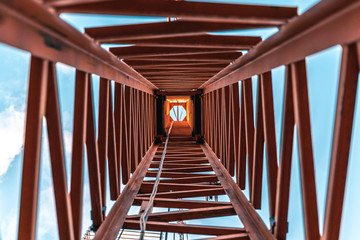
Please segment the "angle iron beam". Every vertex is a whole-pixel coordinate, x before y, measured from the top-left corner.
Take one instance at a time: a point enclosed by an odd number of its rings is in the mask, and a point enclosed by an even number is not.
[[[174,1],[139,0],[135,0],[131,2],[111,0],[113,1],[106,1],[82,3],[76,3],[60,5],[55,2],[52,5],[60,12],[74,13],[95,14],[128,15],[168,17],[184,18],[188,20],[224,22],[241,23],[250,23],[269,24],[280,25],[286,22],[291,18],[297,16],[297,8],[292,7],[268,6],[255,5],[235,4],[212,3],[200,2]]]
[[[219,162],[216,156],[207,143],[201,146],[204,152],[207,156],[211,165],[212,165],[214,171],[230,199],[231,202],[236,212],[243,224],[245,228],[248,233],[251,240],[258,239],[258,240],[271,239],[275,239],[262,220],[255,210],[248,201],[245,196],[240,189],[233,180],[231,176],[227,171],[223,165]]]
[[[32,1],[31,2],[18,0],[10,3],[0,3],[0,14],[2,18],[0,26],[0,31],[8,34],[0,34],[0,42],[4,43],[23,50],[28,51],[34,55],[54,62],[61,62],[82,71],[96,74],[102,77],[116,81],[152,94],[152,90],[157,88],[156,87],[127,65],[120,61],[114,56],[107,51],[96,44],[77,30],[54,14],[38,2]],[[26,36],[26,41],[24,41],[24,36]]]
[[[134,199],[140,188],[142,182],[147,170],[150,165],[158,146],[153,144],[148,151],[138,167],[133,174],[122,193],[113,206],[111,210],[103,223],[98,230],[95,236],[94,240],[105,239],[115,239],[117,236],[125,221],[126,215],[131,206]]]
[[[238,81],[243,80],[255,75],[269,71],[279,66],[289,64],[303,59],[308,56],[336,45],[341,44],[346,44],[359,40],[360,36],[357,26],[353,24],[360,18],[360,2],[356,1],[320,1],[319,3],[297,18],[292,21],[282,28],[275,34],[259,44],[245,55],[239,58],[201,86],[205,93],[225,86]]]
[[[156,39],[163,37],[165,38],[190,36],[202,34],[206,32],[213,32],[235,30],[242,30],[247,29],[277,27],[277,25],[269,24],[261,24],[251,23],[247,24],[231,23],[225,23],[189,21],[176,20],[178,21],[167,22],[151,23],[112,26],[89,28],[85,28],[85,33],[99,42],[108,42],[122,40],[132,41],[133,40]]]

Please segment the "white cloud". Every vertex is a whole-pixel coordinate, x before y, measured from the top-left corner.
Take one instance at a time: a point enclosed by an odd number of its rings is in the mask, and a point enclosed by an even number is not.
[[[24,112],[16,110],[13,105],[6,109],[0,113],[0,153],[1,151],[0,160],[0,177],[5,174],[10,166],[16,155],[20,153],[23,143],[24,116]]]
[[[19,212],[14,209],[12,209],[12,211],[5,217],[4,221],[2,221],[0,228],[1,232],[0,233],[0,239],[9,240],[15,240],[17,236],[17,222],[18,218],[17,217],[18,213]]]
[[[87,181],[88,182],[84,182],[83,196],[83,200],[82,219],[82,233],[81,235],[83,236],[87,230],[92,224],[90,210],[91,212],[91,204],[90,191],[89,182]]]
[[[52,186],[42,190],[40,193],[39,209],[38,218],[38,224],[37,235],[38,239],[58,239],[58,232],[56,212],[54,195],[54,191]]]
[[[58,239],[57,220],[51,169],[49,146],[46,128],[47,127],[46,120],[43,123],[44,128],[42,133],[43,137],[42,146],[42,156],[41,160],[42,164],[40,183],[37,234],[37,238],[41,240],[48,239]],[[12,105],[0,112],[0,177],[6,173],[17,155],[22,151],[25,119],[25,112],[20,110]],[[15,240],[17,235],[18,213],[17,209],[11,209],[5,216],[5,221],[0,222],[0,239]],[[91,225],[90,213],[91,207],[90,194],[88,182],[84,182],[84,187],[83,232]],[[68,178],[70,174],[72,143],[72,132],[67,130],[63,130],[63,134],[64,150],[66,158],[67,172]],[[70,181],[70,177],[66,180]]]
[[[72,146],[72,132],[65,130],[63,130],[63,136],[64,146],[65,156],[70,159],[71,158]]]

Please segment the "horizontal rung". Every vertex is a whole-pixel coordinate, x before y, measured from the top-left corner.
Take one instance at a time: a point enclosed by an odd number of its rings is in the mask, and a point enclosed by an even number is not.
[[[211,182],[218,182],[218,179],[216,175],[212,175],[214,176],[208,176],[202,177],[204,176],[197,177],[199,176],[189,177],[180,178],[166,179],[161,179],[161,183],[194,183]],[[155,181],[145,181],[148,182],[152,183]]]
[[[201,234],[210,235],[225,235],[230,234],[245,233],[245,229],[241,228],[218,227],[206,226],[197,225],[177,224],[173,224],[161,222],[148,221],[146,225],[147,230],[156,231],[163,231],[179,233]],[[136,220],[125,220],[123,228],[136,229],[140,229],[140,222]]]
[[[207,184],[202,185],[198,184],[187,184],[167,183],[162,183],[160,182],[158,186],[158,192],[176,191],[185,190],[191,190],[204,189],[219,188],[219,186],[217,185],[211,185]],[[143,193],[152,192],[154,184],[153,183],[143,182],[143,183],[140,188],[140,192]]]
[[[221,206],[202,208],[193,209],[180,211],[175,211],[155,213],[151,213],[148,217],[149,220],[156,221],[168,222],[175,221],[179,221],[197,219],[208,218],[228,216],[234,215],[236,214],[232,206],[228,206]],[[139,214],[134,216],[127,216],[127,219],[138,219],[140,218]]]
[[[187,200],[172,199],[162,198],[154,198],[154,207],[178,208],[186,209],[201,208],[207,207],[222,206],[228,206],[232,204],[229,202],[219,202],[207,201]],[[133,205],[141,206],[139,205],[141,205],[143,201],[149,201],[149,198],[145,197],[136,197],[133,203]]]
[[[225,195],[225,192],[223,188],[213,188],[211,189],[201,189],[195,190],[179,191],[167,192],[157,193],[156,196],[162,198],[181,198],[198,197],[202,197],[220,195]],[[137,197],[150,197],[150,194],[138,194]]]

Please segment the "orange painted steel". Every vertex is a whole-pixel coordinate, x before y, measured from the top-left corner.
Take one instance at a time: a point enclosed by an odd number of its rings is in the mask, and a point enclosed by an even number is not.
[[[139,229],[139,215],[127,215],[131,206],[140,206],[140,212],[149,199],[154,180],[157,173],[162,145],[155,145],[155,126],[160,115],[156,98],[163,99],[172,95],[199,97],[201,105],[201,131],[194,133],[195,137],[171,137],[158,191],[154,203],[155,207],[179,208],[183,210],[149,214],[148,230],[196,234],[212,234],[206,239],[274,239],[285,240],[287,235],[291,171],[295,127],[297,131],[303,216],[305,240],[339,240],[353,127],[360,61],[360,32],[356,23],[360,17],[360,2],[351,0],[321,1],[299,17],[296,8],[198,2],[138,0],[134,2],[93,0],[77,1],[59,0],[37,1],[15,0],[0,3],[0,32],[0,42],[29,52],[31,57],[27,100],[18,239],[36,240],[38,203],[40,160],[43,119],[47,121],[47,127],[59,239],[80,239],[83,207],[84,157],[87,161],[89,176],[92,228],[96,233],[95,239],[115,239],[122,228]],[[311,128],[306,57],[337,45],[342,45],[342,56],[331,153],[323,231],[320,230]],[[64,63],[76,69],[70,192],[66,171],[55,62]],[[177,17],[176,21],[104,27],[87,28],[84,35],[59,18],[59,12],[93,13]],[[285,65],[285,77],[281,134],[281,143],[277,144],[272,77],[272,69]],[[169,222],[237,215],[245,228],[214,227]],[[279,31],[262,42],[259,37],[213,35],[208,32],[262,28],[279,27]],[[98,115],[95,113],[92,73],[100,76]],[[261,209],[264,197],[269,200],[269,228],[254,209]],[[202,197],[216,197],[227,194],[231,202],[194,201],[183,198]],[[134,44],[133,46],[112,48],[107,52],[100,43]],[[263,195],[263,167],[267,171],[268,197]],[[257,76],[256,108],[254,113],[253,76]],[[116,202],[106,217],[107,195]],[[249,191],[249,199],[242,193],[245,189]],[[108,182],[110,191],[105,190]],[[278,162],[278,144],[280,154]]]
[[[170,1],[142,0],[136,0],[131,3],[112,0],[104,2],[103,1],[93,2],[70,2],[61,0],[50,2],[59,12],[97,14],[126,15],[137,15],[169,17],[174,17],[197,21],[243,23],[241,24],[251,23],[281,25],[289,19],[297,15],[297,8],[287,7],[237,4],[208,3],[204,2]]]
[[[215,227],[187,224],[172,224],[168,222],[234,215],[239,214],[239,206],[235,206],[238,196],[233,194],[234,189],[229,188],[237,187],[234,181],[230,187],[225,184],[222,179],[226,170],[221,169],[219,173],[218,167],[212,159],[213,155],[208,154],[209,149],[205,149],[198,144],[184,141],[177,141],[176,144],[170,140],[168,147],[167,158],[165,158],[164,167],[157,193],[154,202],[154,207],[182,208],[177,211],[170,211],[151,213],[149,215],[149,220],[146,225],[148,230],[198,234],[223,236],[242,233],[245,240],[249,238],[243,228]],[[155,161],[155,156],[161,154],[163,150],[162,145],[158,146],[153,146],[149,156],[147,156],[136,171],[112,209],[107,218],[96,234],[95,239],[107,239],[116,237],[121,228],[139,229],[139,219],[142,209],[141,207],[139,214],[131,215],[125,215],[131,205],[142,206],[144,202],[148,201],[154,184],[154,180],[143,180],[144,177],[155,177],[158,171],[150,169],[159,168],[158,161]],[[226,194],[227,192],[232,200],[231,203],[223,202],[195,201],[183,199],[191,197],[203,197]],[[185,163],[199,157],[189,154],[189,149],[201,153],[205,162],[197,163]],[[181,166],[182,168],[173,168],[170,163],[172,158],[182,155],[184,155]],[[264,233],[259,233],[255,239],[272,239],[270,233],[267,229]],[[175,175],[168,175],[169,171],[177,170],[178,174],[186,177],[180,178]],[[211,172],[215,170],[215,174],[198,174],[201,172]],[[180,182],[181,179],[188,179],[190,182]],[[251,208],[250,203],[245,203],[247,208]],[[255,210],[252,210],[252,216],[256,215]],[[176,181],[164,182],[168,180],[174,180]],[[148,174],[153,172],[153,176]],[[218,183],[219,179],[222,185]],[[264,238],[261,236],[268,236]]]
[[[275,212],[275,234],[276,238],[281,240],[286,239],[286,235],[288,230],[288,226],[287,219],[289,203],[289,193],[291,172],[292,156],[293,143],[294,133],[294,113],[292,85],[292,79],[291,66],[287,66],[286,69],[283,111],[282,120],[282,128],[280,160],[277,183],[278,188],[277,190]]]
[[[74,235],[76,239],[81,238],[81,228],[83,189],[83,184],[84,175],[83,177],[84,167],[84,146],[86,138],[86,122],[87,110],[88,80],[88,76],[85,72],[77,71],[76,74],[75,91],[74,114],[74,121],[72,147],[71,183],[70,193],[72,212],[74,228]],[[97,222],[96,224],[101,224]]]
[[[178,20],[170,22],[150,23],[127,25],[87,28],[85,30],[86,33],[98,41],[104,43],[117,43],[117,41],[127,41],[128,44],[135,40],[135,41],[156,39],[160,37],[168,38],[173,37],[196,36],[205,32],[211,32],[231,30],[239,30],[257,28],[275,27],[273,25],[250,23],[246,24],[232,23],[200,22],[194,21],[186,21]]]
[[[37,2],[33,1],[16,0],[11,2],[0,2],[0,14],[2,17],[2,24],[0,24],[0,31],[8,34],[0,34],[0,41],[23,50],[28,51],[35,56],[55,62],[60,62],[74,67],[80,70],[98,75],[133,87],[138,88],[151,94],[156,87],[127,65],[117,60],[116,57],[110,54],[74,28],[59,18],[59,16],[47,10],[48,9]],[[22,38],[26,34],[26,41]]]
[[[280,153],[280,164],[278,168],[277,156],[271,76],[271,72],[259,73],[256,115],[255,138],[249,144],[249,138],[253,128],[246,125],[253,117],[251,97],[247,98],[246,93],[252,94],[250,77],[241,81],[241,94],[240,119],[236,130],[229,121],[230,128],[238,133],[240,142],[236,151],[239,155],[239,159],[233,159],[236,163],[237,183],[241,189],[245,189],[245,176],[254,173],[253,178],[249,177],[250,200],[255,208],[261,208],[261,199],[263,157],[261,148],[265,142],[267,149],[267,164],[269,191],[269,211],[271,230],[277,239],[286,239],[288,228],[287,215],[288,215],[290,183],[294,127],[297,128],[299,154],[302,206],[304,217],[305,239],[338,239],[340,231],[349,154],[351,140],[355,101],[359,70],[359,42],[343,46],[342,60],[334,128],[333,144],[326,202],[324,233],[320,235],[313,153],[310,118],[309,101],[307,85],[307,76],[305,59],[286,66],[283,119]],[[217,88],[213,91],[205,91],[204,97],[205,107],[205,139],[226,168],[227,164],[224,157],[220,151],[225,143],[220,140],[223,134],[219,129],[223,123],[218,118],[222,113],[219,109],[219,104],[212,104],[220,101],[221,93],[227,89],[229,85],[222,88]],[[250,161],[248,171],[246,173],[246,154],[249,161],[249,151],[254,152],[255,158],[253,168]],[[233,102],[229,100],[224,104],[231,106]],[[262,141],[261,134],[265,134]]]
[[[257,47],[251,50],[245,55],[235,60],[232,64],[225,68],[201,86],[205,93],[248,78],[255,75],[267,72],[277,67],[305,59],[306,57],[336,45],[341,44],[349,44],[360,39],[360,35],[356,26],[352,23],[358,19],[360,14],[360,3],[356,1],[346,0],[344,1],[321,1],[302,15],[287,24],[286,27],[282,28],[275,34],[259,44]]]
[[[36,232],[37,209],[38,203],[39,179],[40,165],[41,143],[43,117],[46,110],[46,103],[48,67],[49,63],[39,58],[33,57],[31,61],[28,94],[26,123],[25,132],[22,181],[20,207],[19,228],[18,239],[25,239],[34,240]]]
[[[29,85],[27,116],[27,123],[25,138],[24,168],[22,190],[22,200],[20,210],[19,239],[35,239],[36,219],[40,162],[42,118],[46,118],[49,138],[51,165],[53,176],[59,233],[61,239],[79,239],[81,235],[82,207],[84,143],[87,147],[87,155],[89,174],[93,227],[97,228],[101,225],[105,217],[104,206],[105,200],[105,185],[101,185],[101,177],[106,182],[105,172],[109,172],[110,191],[112,199],[117,199],[120,189],[120,181],[118,173],[121,169],[117,162],[129,164],[135,160],[122,156],[122,160],[118,159],[116,146],[120,146],[116,141],[121,141],[127,146],[128,139],[122,135],[116,136],[115,130],[122,126],[115,126],[112,102],[113,100],[110,81],[101,77],[100,98],[100,119],[98,129],[100,133],[96,141],[92,84],[91,75],[81,71],[76,71],[74,130],[73,144],[71,190],[69,195],[67,185],[59,103],[55,64],[36,57],[32,57]],[[141,111],[140,107],[133,110],[138,117],[138,121],[132,120],[134,126],[140,127],[140,112],[150,120],[151,112]],[[153,128],[150,121],[146,123],[149,137],[153,134]],[[142,145],[138,146],[143,150],[138,152],[138,157],[145,153],[149,146]],[[150,94],[147,94],[146,102],[150,105]],[[134,136],[132,146],[140,136]],[[101,162],[99,153],[103,154]],[[122,87],[118,91],[125,91]],[[121,103],[122,99],[116,98]],[[119,106],[119,102],[114,105]]]

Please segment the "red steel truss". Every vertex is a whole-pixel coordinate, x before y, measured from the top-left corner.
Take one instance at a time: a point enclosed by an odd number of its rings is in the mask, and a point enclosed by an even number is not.
[[[360,2],[349,0],[322,1],[298,17],[297,8],[181,1],[150,0],[46,0],[42,1],[14,0],[0,3],[0,42],[29,52],[32,54],[28,87],[18,239],[35,240],[38,200],[42,126],[45,117],[47,124],[59,235],[60,239],[81,239],[84,159],[86,145],[91,201],[91,217],[96,239],[116,239],[122,229],[140,229],[139,221],[140,215],[149,201],[162,151],[163,119],[164,110],[160,103],[167,95],[190,96],[193,102],[201,94],[200,107],[195,104],[195,130],[199,122],[201,131],[194,133],[195,137],[173,137],[170,142],[153,207],[181,209],[177,211],[151,212],[147,224],[147,230],[155,231],[210,235],[207,239],[286,239],[294,129],[297,130],[305,238],[309,240],[330,240],[339,239],[360,64],[360,32],[357,24],[360,19]],[[342,45],[342,55],[332,143],[323,232],[319,226],[307,80],[306,57],[336,45]],[[58,61],[76,68],[76,74],[70,190],[66,173],[58,91],[55,65]],[[87,28],[84,35],[58,17],[58,13],[71,13],[169,17],[177,19],[166,22]],[[280,66],[286,67],[281,132],[281,142],[277,144],[271,70]],[[237,215],[244,226],[220,227],[180,223],[187,220]],[[264,41],[258,36],[219,36],[208,32],[262,28],[277,27],[279,31]],[[264,156],[266,161],[269,206],[271,225],[269,229],[255,210],[261,208]],[[100,75],[98,121],[95,120],[92,74]],[[227,195],[230,202],[189,200],[185,198],[216,196]],[[106,194],[116,203],[106,217],[105,212]],[[255,112],[252,85],[252,76],[258,76]],[[116,47],[106,51],[99,44],[133,44],[127,47]],[[141,206],[139,215],[127,215],[131,206]],[[249,199],[242,193],[249,181]],[[110,192],[106,192],[107,180]],[[280,156],[276,155],[279,144]]]

